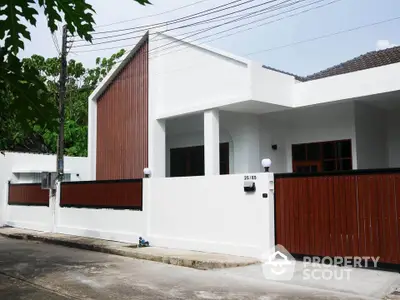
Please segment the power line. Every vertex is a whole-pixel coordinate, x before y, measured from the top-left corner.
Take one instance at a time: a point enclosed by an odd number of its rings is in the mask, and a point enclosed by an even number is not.
[[[245,56],[248,56],[264,52],[266,52],[280,49],[293,46],[304,43],[311,42],[317,40],[334,36],[350,32],[355,31],[369,27],[370,27],[393,21],[400,19],[400,16],[394,18],[388,19],[381,21],[360,26],[340,31],[320,36],[309,39],[299,41],[279,46],[261,50],[245,54]]]
[[[223,10],[229,9],[241,5],[251,2],[256,0],[248,0],[238,5],[232,6],[228,6],[242,1],[244,0],[234,0],[224,4],[192,14],[182,17],[167,21],[147,25],[143,25],[134,27],[119,29],[105,31],[97,32],[96,32],[91,35],[96,35],[100,34],[117,32],[133,30],[134,29],[146,29],[155,28],[167,25],[185,21],[195,18],[201,17],[205,15],[210,14],[221,11],[217,9],[223,8]]]
[[[270,24],[287,18],[293,17],[311,10],[320,8],[342,0],[335,0],[326,4],[314,7],[307,10],[304,10],[300,12],[286,16],[279,19],[270,21],[250,28],[227,35],[206,41],[204,42],[208,42],[220,39],[237,34],[238,33],[246,31]],[[108,50],[120,48],[124,48],[133,47],[133,43],[128,45],[122,45],[103,48],[86,50],[76,51],[78,53],[90,52]],[[191,42],[202,39],[212,36],[238,28],[249,25],[249,24],[262,21],[267,18],[263,18],[263,19],[250,22],[250,23],[243,24],[236,26],[233,28],[218,32],[208,36],[203,37],[190,41]],[[270,18],[307,6],[326,0],[319,0],[314,2],[289,10],[270,16],[266,19]],[[210,30],[215,28],[215,26],[206,28],[206,30]],[[179,46],[172,46],[165,50],[171,49]],[[195,31],[191,31],[188,33],[197,32],[197,30]],[[164,54],[171,53],[169,52]],[[201,33],[205,31],[203,30]],[[154,51],[155,49],[151,50]],[[167,45],[162,45],[165,46]]]
[[[283,7],[275,7],[281,4],[292,1],[293,0],[287,0],[283,2],[257,11],[253,16],[251,13],[233,20],[214,26],[212,26],[201,31],[190,35],[185,37],[186,38],[192,37],[201,33],[215,29],[228,24],[243,20],[244,19],[260,15],[284,8],[303,2],[308,0],[298,0],[292,3],[288,3]],[[191,41],[191,42],[206,38],[218,34],[238,28],[267,19],[286,13],[287,11],[262,19],[249,22],[245,24],[241,24],[229,29],[209,35],[204,37],[200,37]],[[152,50],[153,52],[159,48],[164,48],[169,45],[175,43],[175,41],[166,44],[158,47]],[[308,5],[310,5],[319,2],[326,0],[319,0],[312,3]],[[165,49],[171,49],[176,46],[172,46]],[[302,7],[298,7],[297,9]],[[335,1],[341,1],[337,0]],[[270,9],[275,8],[276,9]]]
[[[132,34],[136,32],[141,32],[146,30],[147,29],[144,29],[140,30],[132,32],[126,32],[124,33],[111,35],[99,37],[95,37],[91,40],[100,40],[113,38],[117,37],[124,36]],[[204,24],[227,20],[230,19],[236,18],[238,16],[230,15],[232,16],[223,17],[213,20],[204,20]],[[78,40],[75,42],[87,42],[84,40]],[[138,36],[135,36],[131,38],[135,38]],[[142,36],[141,34],[140,37]],[[207,1],[209,0],[205,0]]]
[[[205,24],[205,22],[215,20],[219,18],[228,16],[254,8],[258,7],[275,2],[280,0],[270,0],[263,3],[259,4],[243,9],[233,12],[228,13],[224,15],[219,16],[189,24],[183,25],[165,30],[161,32],[163,33],[184,28]],[[259,12],[267,11],[275,6],[269,6],[269,7],[259,10],[255,12],[249,13],[243,17],[233,20],[224,23],[213,27],[217,28],[230,23],[239,21],[245,18],[250,17],[254,14],[261,13]],[[112,43],[132,39],[131,37],[126,38],[111,40],[92,44],[78,45],[74,48],[81,47],[87,47],[102,44]],[[284,0],[284,1],[275,5],[276,6],[280,4],[285,4],[283,3],[294,1],[292,0]],[[298,2],[307,1],[305,0],[299,0],[293,3],[292,5]],[[253,1],[255,0],[250,0]]]
[[[242,56],[248,56],[260,53],[265,52],[281,49],[283,48],[295,46],[299,44],[315,41],[316,40],[330,37],[345,33],[351,32],[374,26],[393,21],[398,20],[400,19],[400,16],[397,17],[380,21],[355,27],[340,31],[316,37],[309,39],[303,40],[296,42],[279,46],[262,50],[257,51],[245,54]],[[181,68],[169,72],[165,72],[162,74],[168,74],[177,71],[193,67],[198,66],[198,64],[193,64],[193,65],[188,67],[188,66]],[[120,80],[124,80],[129,78],[133,76],[131,76],[124,78]],[[123,60],[120,60],[116,62],[120,62]],[[175,51],[174,53],[178,52],[179,51]],[[149,57],[151,58],[149,59],[155,59],[153,58]],[[160,74],[162,73],[158,73],[156,74]]]
[[[61,52],[58,44],[57,35],[56,37],[55,33],[51,33],[52,40],[56,50],[60,56]]]
[[[211,0],[202,0],[200,1],[199,1],[186,5],[170,10],[155,14],[144,16],[126,20],[118,21],[119,22],[110,23],[102,25],[96,26],[96,28],[106,27],[114,25],[119,24],[125,23],[133,21],[145,19],[167,14],[173,12],[189,7],[194,6],[196,5]]]
[[[194,18],[204,17],[205,16],[228,9],[229,9],[248,3],[255,1],[256,0],[246,0],[245,2],[237,4],[232,6],[226,7],[227,5],[231,5],[244,0],[236,0],[223,5],[222,5],[209,9],[201,11],[197,13],[171,20],[152,24],[144,25],[133,27],[114,30],[99,32],[92,33],[92,35],[96,35],[105,33],[124,32],[116,36],[121,36],[141,32],[145,30],[155,29],[161,27],[165,27],[165,26],[182,22],[185,22]],[[82,39],[78,39],[77,42],[86,42],[86,40]],[[100,39],[105,37],[96,38],[95,36],[92,40]],[[113,37],[113,35],[107,37]],[[275,0],[273,1],[279,1]]]

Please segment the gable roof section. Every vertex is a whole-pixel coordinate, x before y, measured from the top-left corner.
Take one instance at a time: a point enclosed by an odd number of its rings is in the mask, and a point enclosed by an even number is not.
[[[97,87],[92,93],[89,97],[90,100],[95,101],[97,100],[113,81],[115,78],[130,61],[144,42],[148,41],[150,35],[162,35],[169,38],[173,39],[184,44],[185,44],[200,48],[218,55],[244,64],[249,64],[250,60],[234,55],[230,53],[207,46],[184,40],[176,38],[171,35],[167,35],[156,31],[154,32],[147,32],[142,38],[134,47],[134,48],[127,53],[120,62],[121,63],[116,64],[103,80],[99,83]]]
[[[382,50],[369,52],[347,61],[313,74],[305,77],[304,76],[302,81],[307,81],[319,79],[349,73],[368,69],[382,66],[400,62],[400,46],[395,47]]]
[[[100,82],[96,88],[89,97],[89,100],[94,101],[95,101],[105,92],[108,87],[113,81],[120,73],[127,64],[129,63],[136,53],[146,41],[148,41],[149,36],[148,31],[135,46],[128,52],[124,55],[120,62],[115,65],[110,71],[104,79]]]

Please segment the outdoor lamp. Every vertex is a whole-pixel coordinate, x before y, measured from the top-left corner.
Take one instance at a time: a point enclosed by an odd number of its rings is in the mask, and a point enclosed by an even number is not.
[[[272,163],[271,159],[267,158],[263,158],[261,162],[262,166],[263,167],[265,172],[269,172],[269,169]]]
[[[145,178],[149,178],[151,174],[151,170],[148,168],[144,168],[143,173],[144,171],[144,176]]]

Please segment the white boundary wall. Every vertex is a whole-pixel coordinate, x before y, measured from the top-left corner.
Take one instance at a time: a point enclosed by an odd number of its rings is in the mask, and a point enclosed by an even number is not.
[[[269,250],[274,246],[274,181],[272,173],[260,173],[256,174],[188,177],[174,178],[153,178],[149,180],[149,192],[148,196],[150,215],[148,231],[148,238],[151,244],[156,246],[185,249],[255,257],[261,257],[262,253]],[[256,190],[253,194],[244,192],[244,176],[256,176]],[[268,195],[267,199],[262,197],[264,193]]]
[[[0,226],[7,225],[36,230],[45,231],[51,230],[52,226],[53,211],[50,207],[8,205],[8,181],[10,180],[14,183],[31,183],[32,178],[25,175],[30,175],[33,173],[39,173],[43,171],[55,172],[56,164],[56,155],[9,152],[5,152],[4,155],[0,153]],[[89,180],[89,160],[85,157],[65,157],[65,173],[71,174],[71,181]]]
[[[74,208],[63,208],[59,207],[59,195],[57,195],[57,207],[55,219],[56,225],[56,232],[61,233],[110,240],[132,243],[137,243],[140,236],[146,236],[147,217],[146,208],[146,199],[147,183],[145,179],[143,182],[143,211],[106,209]]]
[[[154,246],[229,254],[260,258],[262,254],[274,246],[274,180],[272,172],[252,174],[166,178],[152,178],[143,180],[143,211],[103,209],[73,208],[59,208],[59,188],[56,196],[50,198],[50,207],[20,206],[7,206],[6,224],[17,227],[111,240],[136,243],[141,235]],[[244,192],[245,176],[256,183],[256,192]]]

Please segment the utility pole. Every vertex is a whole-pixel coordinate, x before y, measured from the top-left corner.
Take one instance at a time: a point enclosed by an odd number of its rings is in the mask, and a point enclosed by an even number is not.
[[[61,58],[61,67],[59,83],[59,131],[57,149],[57,177],[58,181],[62,181],[64,173],[64,130],[65,108],[65,99],[66,91],[67,69],[67,25],[64,25],[62,33]]]

